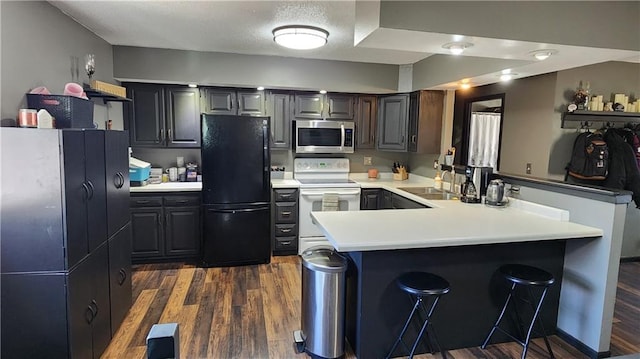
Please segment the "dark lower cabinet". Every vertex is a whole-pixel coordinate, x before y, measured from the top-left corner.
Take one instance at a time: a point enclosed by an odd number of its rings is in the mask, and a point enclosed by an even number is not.
[[[109,263],[109,286],[111,302],[111,334],[114,335],[120,325],[124,320],[132,303],[131,258],[132,238],[131,223],[128,223],[108,241]]]
[[[131,219],[133,236],[132,253],[132,258],[135,260],[141,258],[147,258],[162,257],[164,253],[164,235],[162,219],[162,207],[146,207],[144,208],[131,208]]]
[[[133,193],[130,200],[131,205],[132,241],[132,260],[137,263],[143,263],[160,262],[170,260],[191,260],[200,258],[201,228],[201,211],[200,206],[201,200],[200,195],[170,194],[161,194],[157,193],[147,194]]]
[[[406,209],[427,208],[431,208],[428,206],[406,198],[402,196],[383,189],[361,189],[361,203],[360,210],[367,210],[390,209]]]
[[[274,256],[283,255],[294,255],[298,253],[298,188],[278,188],[272,190],[271,233],[273,247],[272,252]]]
[[[186,256],[197,256],[199,253],[200,223],[200,207],[165,207],[165,251],[167,255]]]
[[[382,189],[361,189],[361,201],[360,210],[375,210],[380,209],[381,204],[382,200]]]

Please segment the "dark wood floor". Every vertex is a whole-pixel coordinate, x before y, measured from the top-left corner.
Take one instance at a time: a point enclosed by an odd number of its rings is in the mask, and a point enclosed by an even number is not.
[[[183,263],[144,265],[135,266],[133,276],[133,306],[102,358],[146,358],[145,338],[154,323],[174,322],[179,323],[181,359],[204,358],[306,358],[304,354],[296,354],[293,348],[292,332],[300,328],[300,262],[297,256],[273,257],[272,263],[265,265],[223,268],[201,268]],[[640,261],[621,264],[611,343],[611,352],[613,356],[640,352]],[[467,358],[519,358],[522,348],[514,342],[489,346],[486,350],[475,348],[448,351],[449,357],[456,359]],[[557,337],[551,337],[552,347],[557,358],[585,358],[587,357]],[[542,340],[535,340],[527,358],[547,358]],[[418,358],[441,358],[426,354]],[[355,358],[352,352],[347,351],[346,358]]]

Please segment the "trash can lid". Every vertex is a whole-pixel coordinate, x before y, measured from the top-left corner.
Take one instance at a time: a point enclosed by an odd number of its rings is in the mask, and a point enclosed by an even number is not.
[[[308,249],[303,252],[301,256],[302,258],[302,264],[306,267],[312,270],[324,272],[345,272],[347,268],[347,261],[345,257],[337,252],[331,247],[321,246],[317,246]]]

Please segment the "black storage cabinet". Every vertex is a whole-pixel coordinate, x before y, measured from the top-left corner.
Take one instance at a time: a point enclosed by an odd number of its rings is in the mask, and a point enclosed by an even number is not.
[[[131,305],[130,227],[128,218],[116,213],[124,208],[128,213],[128,179],[127,132],[88,130],[51,130],[0,128],[0,142],[12,151],[2,151],[1,256],[1,358],[99,358],[110,342],[112,334],[119,326]]]

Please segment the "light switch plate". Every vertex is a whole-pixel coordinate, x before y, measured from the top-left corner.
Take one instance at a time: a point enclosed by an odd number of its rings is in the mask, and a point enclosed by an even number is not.
[[[372,165],[372,157],[365,156],[364,159],[364,165]]]

